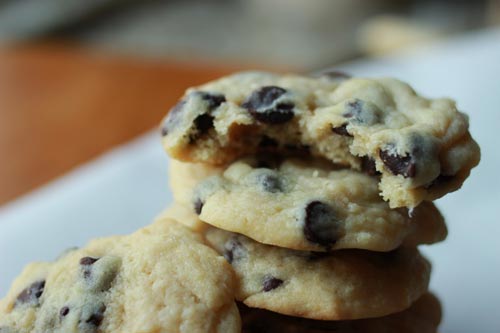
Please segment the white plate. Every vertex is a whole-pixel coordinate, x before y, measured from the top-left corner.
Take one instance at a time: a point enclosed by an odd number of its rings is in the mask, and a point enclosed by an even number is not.
[[[451,96],[458,100],[458,107],[471,115],[471,131],[482,147],[482,161],[461,190],[437,202],[447,219],[450,231],[447,242],[422,249],[431,259],[434,265],[431,287],[443,300],[445,315],[441,333],[474,332],[489,333],[500,332],[500,258],[500,223],[499,218],[500,192],[500,119],[500,30],[483,32],[427,49],[416,54],[340,66],[353,74],[365,76],[394,76],[410,82],[419,92],[432,97]],[[157,134],[150,134],[116,150],[0,210],[0,295],[4,295],[11,281],[28,261],[53,259],[65,248],[82,245],[92,237],[121,233],[128,233],[145,224],[172,200],[168,191],[166,175],[167,159],[162,151]]]

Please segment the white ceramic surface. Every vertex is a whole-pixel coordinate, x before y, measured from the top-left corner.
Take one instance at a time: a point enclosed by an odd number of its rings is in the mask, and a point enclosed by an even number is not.
[[[433,97],[450,96],[458,100],[458,107],[471,115],[471,131],[482,147],[482,160],[462,189],[439,200],[438,204],[447,219],[450,232],[446,242],[422,249],[434,264],[431,287],[443,300],[445,315],[441,333],[473,332],[500,333],[500,223],[499,219],[500,193],[500,89],[500,30],[491,30],[467,36],[409,55],[403,55],[374,61],[354,63],[339,67],[359,76],[394,76],[410,82],[420,93]],[[129,232],[149,222],[172,198],[168,191],[166,175],[167,160],[162,151],[158,137],[156,133],[147,135],[84,166],[45,187],[22,198],[0,209],[0,297],[4,295],[11,281],[28,261],[49,260],[56,257],[65,248],[82,245],[92,237]]]

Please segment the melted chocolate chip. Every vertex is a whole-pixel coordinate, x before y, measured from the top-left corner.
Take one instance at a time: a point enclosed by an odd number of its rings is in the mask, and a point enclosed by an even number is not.
[[[202,200],[199,198],[197,198],[194,202],[193,206],[194,208],[195,213],[198,215],[200,215],[204,204]]]
[[[363,156],[362,158],[361,156],[361,169],[366,173],[371,176],[379,175],[381,173],[376,170],[376,166],[375,161],[371,158],[367,156]]]
[[[225,243],[224,248],[225,248],[223,254],[224,257],[230,264],[242,258],[246,255],[246,250],[239,240],[235,237],[233,237]]]
[[[332,207],[327,204],[320,201],[312,201],[305,207],[305,218],[303,230],[306,239],[314,243],[327,247],[327,248],[335,243],[339,237],[339,222],[335,212]]]
[[[347,130],[347,124],[344,124],[338,127],[332,127],[332,132],[333,132],[340,135],[344,136],[353,137]]]
[[[290,121],[294,116],[294,104],[290,102],[280,102],[279,100],[287,91],[281,87],[273,86],[265,86],[253,92],[250,96],[242,105],[242,107],[246,108],[254,118],[261,122],[269,124],[281,124]]]
[[[387,150],[380,150],[379,155],[383,162],[386,167],[395,175],[401,175],[405,178],[411,178],[415,177],[416,173],[416,165],[411,154],[409,154],[406,156],[402,156],[392,153]]]
[[[281,178],[278,175],[269,173],[264,173],[266,174],[260,174],[258,178],[258,182],[266,192],[275,193],[282,192],[283,190],[283,186]]]
[[[284,281],[273,276],[267,276],[264,278],[263,285],[263,290],[264,292],[268,292],[277,288],[282,285]]]
[[[61,317],[64,317],[68,315],[70,311],[69,307],[65,306],[60,309],[59,313]]]
[[[362,112],[363,108],[363,101],[362,101],[358,99],[353,99],[355,100],[348,101],[346,104],[346,111],[342,115],[346,118],[356,118],[360,116]]]
[[[45,285],[45,280],[37,281],[26,288],[17,296],[15,304],[17,305],[24,304],[29,304],[33,306],[39,306],[39,300],[42,295],[44,291]]]

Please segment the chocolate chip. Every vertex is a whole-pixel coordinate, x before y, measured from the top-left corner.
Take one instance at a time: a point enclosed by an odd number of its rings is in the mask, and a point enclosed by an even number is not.
[[[368,102],[363,101],[359,99],[348,100],[345,106],[345,111],[343,114],[344,117],[350,119],[351,122],[356,124],[361,125],[367,126],[376,124],[380,122],[382,116],[382,112],[380,110],[375,104]]]
[[[264,278],[263,285],[263,290],[264,292],[268,292],[277,288],[282,285],[284,281],[273,276],[267,276]]]
[[[162,136],[164,136],[168,135],[171,130],[178,124],[180,115],[183,108],[186,103],[186,101],[185,100],[181,100],[172,108],[165,119],[165,120],[161,128],[161,132]]]
[[[339,237],[339,222],[335,212],[332,207],[327,204],[320,201],[312,201],[305,207],[305,218],[303,230],[306,239],[314,243],[327,247],[327,248],[335,243]]]
[[[281,97],[288,91],[278,86],[264,86],[253,92],[247,100],[242,105],[242,107],[246,108],[254,118],[261,122],[271,124],[281,124],[290,121],[294,116],[294,104],[290,102],[280,101]]]
[[[193,93],[199,95],[202,99],[208,103],[208,111],[212,111],[214,109],[218,107],[223,103],[227,101],[224,95],[220,94],[206,92],[200,91],[196,91],[198,92]]]
[[[236,237],[232,237],[231,239],[227,241],[224,245],[224,250],[223,255],[226,260],[230,263],[232,263],[246,256],[246,250],[239,240]]]
[[[374,159],[373,159],[370,157],[366,156],[362,156],[361,159],[361,169],[366,173],[371,176],[379,175],[381,173],[376,170],[376,165]]]
[[[85,257],[84,257],[80,259],[80,265],[84,266],[88,266],[92,265],[99,260],[99,258]]]
[[[347,124],[344,124],[338,127],[332,127],[332,132],[333,132],[340,135],[344,136],[353,137],[347,130]]]
[[[259,174],[257,178],[257,181],[260,185],[264,191],[268,192],[273,193],[283,192],[283,183],[281,179],[278,175],[271,171],[267,173]]]
[[[60,309],[59,313],[61,317],[64,317],[68,315],[70,311],[69,307],[65,306],[64,306]]]
[[[15,305],[28,304],[34,306],[39,306],[39,300],[42,295],[44,291],[45,285],[45,280],[40,281],[36,281],[26,288],[17,296],[16,300]]]
[[[197,198],[194,202],[193,207],[194,205],[194,210],[197,215],[200,215],[204,204],[200,198]]]
[[[98,327],[101,325],[102,321],[104,318],[104,313],[106,310],[106,306],[102,303],[97,309],[89,314],[88,314],[83,318],[83,322],[94,327]]]
[[[388,150],[380,150],[379,155],[383,162],[386,167],[395,175],[401,175],[405,178],[410,178],[415,177],[416,173],[416,165],[413,158],[411,154],[405,156],[401,156]]]
[[[261,148],[275,148],[279,145],[278,141],[274,139],[264,135],[265,136],[262,136],[261,140],[258,145],[260,149]]]
[[[199,134],[204,134],[214,126],[213,124],[214,118],[214,117],[208,114],[203,114],[195,118],[194,123],[197,130]]]
[[[199,135],[204,133],[213,127],[213,117],[208,114],[227,100],[224,95],[211,93],[200,91],[195,91],[186,98],[199,98],[206,102],[206,110],[194,120],[194,124],[197,131],[197,135],[191,135],[189,140],[195,141]],[[177,126],[180,120],[180,116],[188,100],[184,99],[177,103],[171,110],[166,118],[161,130],[162,135],[164,136],[168,135],[171,130]]]
[[[91,268],[92,265],[99,260],[99,258],[85,257],[84,257],[80,259],[80,264],[82,267],[83,275],[85,279],[89,279],[91,276],[92,271]]]

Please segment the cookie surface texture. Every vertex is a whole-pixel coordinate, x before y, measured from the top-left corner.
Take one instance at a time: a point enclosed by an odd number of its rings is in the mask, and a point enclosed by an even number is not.
[[[287,315],[322,320],[346,320],[384,316],[393,313],[403,311],[427,291],[431,265],[420,255],[416,249],[408,248],[385,253],[380,253],[358,250],[346,250],[324,253],[297,251],[264,245],[243,236],[210,227],[206,232],[207,241],[232,264],[239,283],[235,298],[251,307],[261,308]]]
[[[398,313],[378,318],[363,319],[350,321],[321,321],[287,316],[261,309],[249,308],[241,304],[239,304],[243,325],[243,333],[272,333],[276,332],[291,333],[325,333],[329,332],[348,333],[436,333],[441,319],[441,307],[439,301],[434,295],[427,293],[421,297],[408,309]]]
[[[361,172],[349,169],[335,170],[330,164],[312,160],[288,159],[275,163],[257,158],[246,158],[230,165],[224,172],[207,166],[208,172],[203,165],[175,162],[171,163],[171,182],[179,185],[172,189],[175,197],[199,216],[201,220],[222,229],[243,234],[262,243],[298,250],[319,251],[354,248],[375,251],[390,251],[402,245],[411,246],[434,243],[443,240],[447,233],[443,218],[433,203],[425,202],[409,212],[406,208],[393,209],[379,196],[376,179]],[[202,180],[190,175],[214,175]]]
[[[246,72],[232,75],[188,90],[179,103],[169,112],[162,125],[163,143],[166,150],[173,157],[180,160],[218,165],[229,163],[244,155],[252,155],[259,151],[269,151],[284,154],[302,153],[326,158],[335,163],[344,165],[373,174],[380,174],[380,191],[385,200],[389,201],[391,207],[415,207],[424,200],[431,201],[458,189],[480,159],[479,148],[468,132],[468,117],[457,110],[455,102],[449,99],[428,99],[420,96],[407,84],[392,78],[369,79],[361,78],[348,78],[340,82],[326,77],[314,78],[295,75],[282,75],[260,72]]]
[[[0,331],[24,333],[33,332],[185,332],[240,332],[240,320],[233,293],[234,283],[231,268],[222,257],[204,244],[201,237],[174,221],[161,220],[128,236],[119,236],[93,240],[84,248],[71,251],[52,263],[35,263],[27,266],[23,273],[14,282],[7,296],[0,302]]]

